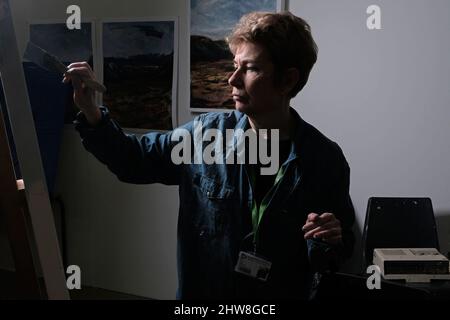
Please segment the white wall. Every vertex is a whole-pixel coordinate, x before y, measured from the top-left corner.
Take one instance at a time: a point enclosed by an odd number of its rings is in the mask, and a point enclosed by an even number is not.
[[[372,196],[391,196],[428,197],[432,199],[438,225],[442,252],[450,252],[450,159],[450,89],[450,36],[450,2],[446,0],[427,1],[423,0],[358,0],[323,0],[293,1],[289,2],[291,11],[310,22],[314,36],[319,48],[319,57],[306,88],[293,102],[302,115],[341,145],[351,166],[351,194],[356,207],[358,223],[361,231],[363,226],[368,198]],[[368,30],[366,26],[366,8],[373,3],[381,7],[382,30]]]
[[[449,127],[450,39],[447,34],[450,26],[450,1],[434,0],[432,4],[422,0],[373,1],[331,0],[290,0],[291,11],[307,19],[312,25],[313,34],[320,49],[318,62],[305,89],[292,103],[303,117],[341,145],[352,168],[351,193],[356,207],[359,232],[363,223],[368,196],[428,196],[432,198],[440,229],[442,252],[450,251],[450,201],[449,197],[450,171],[447,167],[450,162]],[[176,223],[178,204],[177,188],[158,185],[136,186],[121,183],[82,148],[77,135],[70,126],[65,128],[59,171],[58,188],[66,204],[69,263],[81,265],[84,284],[161,299],[174,298],[176,287]],[[161,16],[179,16],[180,27],[179,60],[179,123],[192,119],[186,103],[188,90],[187,55],[187,1],[177,0],[78,1],[85,18]],[[26,19],[64,19],[66,7],[76,1],[50,0],[13,0],[12,7],[21,48],[26,44]],[[369,31],[366,27],[366,8],[371,4],[381,5],[383,31]],[[350,266],[356,271],[359,261],[357,255]]]

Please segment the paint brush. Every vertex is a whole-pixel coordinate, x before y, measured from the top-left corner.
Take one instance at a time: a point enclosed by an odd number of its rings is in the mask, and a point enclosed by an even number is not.
[[[41,67],[51,72],[60,73],[65,74],[68,70],[67,66],[60,61],[57,57],[49,53],[43,49],[31,42],[28,42],[26,50],[24,54],[24,58],[28,59]],[[85,78],[80,76],[81,81],[88,87],[94,90],[98,91],[102,93],[106,91],[106,87],[100,83],[92,79]]]

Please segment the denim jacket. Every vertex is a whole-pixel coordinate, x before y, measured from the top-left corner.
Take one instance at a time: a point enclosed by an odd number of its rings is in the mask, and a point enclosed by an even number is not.
[[[259,226],[257,253],[272,263],[267,281],[256,280],[234,271],[240,251],[252,251],[253,244],[251,214],[253,200],[249,176],[245,164],[174,164],[171,158],[171,151],[176,143],[171,138],[174,131],[163,133],[153,132],[140,136],[125,134],[115,121],[110,118],[108,110],[102,106],[102,120],[98,126],[90,127],[82,113],[78,114],[75,125],[81,136],[84,147],[103,163],[123,182],[139,184],[158,183],[169,185],[178,185],[180,201],[177,234],[178,284],[177,299],[243,298],[296,298],[305,299],[309,296],[314,272],[336,268],[343,259],[349,257],[353,250],[354,238],[352,230],[354,219],[354,210],[349,194],[349,167],[340,147],[306,122],[291,108],[296,120],[296,131],[287,160],[282,164],[285,174],[269,202]],[[305,240],[301,229],[310,212],[320,213],[331,212],[341,221],[343,243],[339,246],[331,246],[319,240]],[[249,125],[248,117],[237,111],[229,113],[209,113],[198,116],[195,120],[202,122],[204,130],[213,128],[225,133],[226,129],[248,129]],[[181,127],[192,133],[193,121]]]

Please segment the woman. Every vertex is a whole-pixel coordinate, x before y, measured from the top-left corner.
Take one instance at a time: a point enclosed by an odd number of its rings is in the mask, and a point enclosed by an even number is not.
[[[146,134],[140,139],[132,135],[125,135],[115,121],[110,118],[107,108],[96,106],[93,93],[76,75],[92,79],[94,74],[87,63],[72,63],[64,78],[65,82],[72,81],[74,88],[74,101],[81,111],[76,120],[76,127],[82,138],[84,146],[123,181],[133,183],[161,183],[180,186],[180,206],[178,226],[178,255],[179,285],[177,297],[183,299],[208,298],[296,298],[305,299],[309,297],[314,272],[337,268],[340,262],[352,254],[354,240],[351,228],[354,221],[354,210],[349,194],[349,167],[339,146],[302,119],[290,105],[290,101],[306,84],[311,70],[317,58],[317,50],[308,25],[304,20],[289,13],[272,13],[256,12],[243,16],[227,40],[234,57],[235,70],[229,79],[236,110],[230,114],[222,113],[201,114],[193,121],[172,132]],[[171,153],[179,138],[178,129],[195,137],[195,123],[201,123],[204,130],[214,129],[224,134],[226,130],[250,130],[259,134],[268,129],[279,133],[279,139],[269,140],[279,152],[280,167],[275,174],[263,175],[259,169],[265,163],[174,163]]]

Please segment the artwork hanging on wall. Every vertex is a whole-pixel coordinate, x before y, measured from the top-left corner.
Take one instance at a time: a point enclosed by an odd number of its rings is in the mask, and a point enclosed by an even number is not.
[[[247,1],[233,0],[190,0],[190,65],[190,96],[189,100],[190,110],[196,112],[203,112],[235,109],[231,94],[231,89],[228,83],[228,77],[234,69],[233,64],[233,57],[225,40],[234,26],[244,14],[255,11],[267,11],[274,12],[284,10],[285,0],[251,0]]]
[[[112,117],[124,128],[140,132],[151,130],[165,131],[173,129],[177,124],[177,107],[176,103],[178,59],[178,27],[176,18],[158,18],[139,19],[111,19],[99,21],[95,23],[82,23],[80,30],[69,30],[64,22],[49,21],[36,23],[30,23],[30,41],[56,56],[67,65],[76,61],[87,61],[93,69],[97,78],[106,86],[107,90],[104,94],[98,96],[97,102],[108,107]],[[78,111],[69,93],[66,105],[65,123],[71,124]]]
[[[63,75],[46,69],[24,58],[22,64],[26,81],[28,94],[39,144],[49,194],[53,195],[54,188],[57,174],[59,154],[64,124],[72,124],[79,110],[73,102],[73,91],[71,86],[62,83]],[[86,61],[93,67],[94,51],[95,46],[93,42],[94,26],[91,22],[82,23],[79,30],[68,30],[65,22],[46,21],[29,23],[30,41],[61,60],[66,66],[75,61]]]
[[[176,125],[177,60],[178,42],[176,19],[164,19],[158,18],[158,20],[147,19],[143,20],[103,20],[101,27],[101,45],[102,62],[100,66],[103,76],[103,82],[107,89],[103,96],[103,104],[109,108],[111,115],[122,127],[146,130],[150,129],[164,131],[173,129]]]
[[[95,45],[93,39],[95,33],[94,28],[94,24],[90,22],[83,22],[80,29],[69,30],[64,22],[35,22],[29,24],[30,37],[30,41],[52,54],[56,56],[66,65],[76,61],[87,61],[94,70]],[[64,123],[71,124],[79,110],[73,103],[72,94],[68,93],[65,105]],[[29,67],[25,61],[24,68]]]

